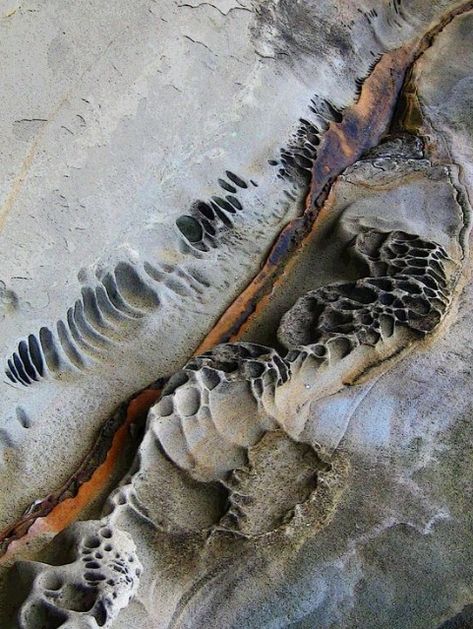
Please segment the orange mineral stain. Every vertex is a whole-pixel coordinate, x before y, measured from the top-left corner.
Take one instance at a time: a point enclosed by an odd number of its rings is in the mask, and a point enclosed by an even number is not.
[[[388,130],[406,72],[414,58],[414,47],[410,45],[384,54],[364,83],[357,101],[353,106],[346,109],[340,122],[332,122],[322,137],[312,169],[310,190],[306,198],[304,214],[288,223],[279,234],[262,268],[246,288],[223,314],[216,324],[197,349],[197,353],[201,353],[220,343],[236,340],[267,303],[272,291],[284,269],[303,246],[306,239],[311,237],[320,210],[325,202],[330,185],[340,173],[357,160],[367,150],[377,145]]]
[[[317,226],[317,218],[329,192],[330,185],[341,172],[360,157],[367,149],[377,145],[388,128],[406,71],[413,59],[413,46],[387,53],[382,57],[364,83],[358,101],[345,111],[340,122],[332,122],[322,138],[312,170],[310,189],[306,199],[304,213],[287,224],[281,231],[260,271],[245,289],[224,313],[196,350],[195,355],[207,351],[219,343],[237,340],[252,322],[254,317],[265,307],[273,289],[278,283],[284,281],[284,269],[288,270]],[[159,397],[159,390],[145,389],[129,402],[125,421],[116,431],[105,459],[94,471],[89,479],[81,483],[74,497],[61,498],[63,488],[45,501],[47,514],[33,513],[20,519],[17,523],[0,534],[0,539],[10,539],[9,550],[21,546],[20,542],[29,539],[40,531],[56,533],[64,529],[77,518],[82,510],[102,491],[111,475],[127,440],[129,426],[145,414]]]
[[[97,496],[113,472],[116,462],[120,456],[127,438],[129,427],[148,411],[151,406],[156,402],[160,394],[160,390],[146,389],[131,401],[127,409],[127,416],[123,425],[118,429],[113,438],[112,445],[107,453],[105,461],[96,469],[89,481],[84,482],[80,487],[76,496],[64,500],[55,507],[45,518],[45,522],[50,529],[59,532],[76,519],[82,510],[93,498]]]
[[[44,516],[39,516],[32,514],[23,518],[0,534],[0,540],[8,537],[12,539],[5,554],[0,560],[2,562],[27,543],[33,537],[41,533],[58,533],[76,520],[83,508],[99,495],[110,478],[123,451],[130,426],[144,416],[159,397],[161,391],[157,389],[145,389],[131,400],[127,408],[126,419],[113,436],[111,446],[107,452],[104,462],[98,466],[89,479],[81,484],[75,496],[63,500],[56,505]]]

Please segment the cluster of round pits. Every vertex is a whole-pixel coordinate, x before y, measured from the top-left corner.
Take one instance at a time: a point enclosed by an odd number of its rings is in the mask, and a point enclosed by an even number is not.
[[[180,216],[176,221],[177,227],[187,243],[194,249],[202,252],[206,252],[218,246],[218,236],[221,230],[233,227],[234,215],[244,208],[237,196],[237,188],[244,189],[248,188],[246,181],[230,171],[226,171],[227,179],[218,179],[219,186],[227,193],[224,197],[213,195],[210,200],[206,202],[199,200],[192,205],[190,214]]]
[[[77,561],[60,566],[47,566],[41,567],[30,594],[21,609],[19,618],[21,629],[32,629],[38,626],[59,627],[66,621],[80,625],[87,618],[92,620],[100,627],[109,627],[119,611],[129,602],[137,587],[142,568],[136,556],[131,538],[123,532],[114,533],[109,526],[100,526],[96,532],[91,532],[92,526],[87,525],[88,534],[80,537]],[[37,625],[38,612],[46,624]]]
[[[226,468],[229,461],[244,461],[246,448],[261,436],[268,423],[273,425],[267,405],[273,402],[275,389],[289,379],[289,364],[273,350],[263,346],[249,343],[221,345],[191,360],[183,369],[170,379],[163,391],[162,398],[153,409],[153,429],[162,448],[173,462],[197,476],[204,467],[210,476],[217,477],[221,470]],[[233,404],[234,396],[238,396],[238,407]],[[209,444],[215,444],[213,451]]]
[[[333,342],[338,346],[337,358],[347,354],[357,345],[374,345],[383,339],[391,337],[397,324],[423,334],[431,331],[440,321],[448,306],[449,300],[445,262],[449,259],[445,251],[438,244],[422,241],[419,237],[401,232],[394,232],[387,235],[372,231],[363,235],[359,242],[359,251],[368,262],[371,271],[375,276],[348,283],[335,284],[312,291],[303,296],[283,318],[279,329],[280,340],[288,347],[311,346]]]

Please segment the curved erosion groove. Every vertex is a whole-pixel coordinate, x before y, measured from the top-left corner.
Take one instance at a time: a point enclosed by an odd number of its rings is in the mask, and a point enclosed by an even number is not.
[[[317,228],[317,217],[328,195],[331,185],[336,177],[368,150],[375,147],[390,128],[401,94],[414,64],[431,45],[435,37],[457,16],[472,9],[473,2],[469,1],[450,12],[442,20],[423,36],[417,45],[407,45],[382,56],[364,82],[357,102],[342,112],[341,122],[331,122],[322,139],[311,173],[311,180],[304,214],[286,225],[277,238],[261,270],[224,313],[196,351],[200,353],[220,343],[236,340],[258,310],[264,307],[266,301],[289,259],[311,237],[313,229]]]
[[[271,291],[279,275],[289,259],[310,235],[319,212],[328,195],[331,184],[340,173],[353,163],[367,150],[376,146],[388,129],[406,73],[414,58],[414,48],[410,46],[384,54],[363,84],[358,101],[343,112],[341,122],[332,122],[323,137],[312,168],[310,189],[307,196],[304,214],[286,225],[277,238],[261,270],[237,299],[233,302],[198,348],[198,354],[215,345],[236,339],[256,311],[257,306]]]
[[[336,177],[361,157],[363,153],[377,145],[390,128],[405,82],[414,64],[430,46],[438,33],[457,16],[473,8],[472,0],[453,10],[425,34],[417,45],[410,44],[383,55],[364,82],[357,103],[343,111],[340,122],[331,122],[323,137],[312,167],[310,185],[303,215],[290,222],[282,229],[259,272],[246,288],[224,313],[194,353],[201,354],[222,343],[239,339],[257,312],[263,308],[275,285],[283,280],[285,268],[309,239],[317,228],[317,219]],[[164,378],[137,394],[120,406],[99,432],[96,442],[75,472],[61,488],[32,504],[20,519],[0,533],[0,556],[14,552],[16,545],[40,532],[50,531],[57,534],[75,520],[82,509],[98,494],[110,475],[125,443],[130,426],[144,423],[148,410],[159,399]]]

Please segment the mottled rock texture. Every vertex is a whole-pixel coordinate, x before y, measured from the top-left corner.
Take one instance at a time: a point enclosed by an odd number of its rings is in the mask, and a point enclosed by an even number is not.
[[[0,17],[3,70],[0,211],[0,350],[3,362],[0,403],[0,528],[4,527],[0,579],[0,625],[7,628],[184,627],[455,627],[468,622],[473,598],[471,487],[471,371],[470,202],[473,192],[472,105],[473,99],[472,8],[468,2],[230,0],[82,3],[7,2]],[[126,399],[159,379],[131,404]]]

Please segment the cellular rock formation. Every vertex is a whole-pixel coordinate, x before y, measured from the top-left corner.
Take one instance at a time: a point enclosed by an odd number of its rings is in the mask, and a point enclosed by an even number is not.
[[[127,534],[96,523],[91,522],[74,525],[62,541],[66,548],[77,543],[75,560],[63,566],[50,566],[43,564],[27,564],[22,572],[22,582],[29,576],[31,592],[18,617],[18,626],[22,628],[35,627],[111,627],[114,619],[122,608],[126,607],[136,591],[142,568],[136,556],[134,543]]]
[[[11,417],[20,405],[31,419],[31,429],[23,433],[2,463],[11,491],[0,493],[0,528],[7,527],[35,501],[65,483],[90,450],[103,423],[123,401],[156,379],[167,376],[182,367],[222,312],[243,292],[275,243],[264,277],[271,279],[314,218],[323,199],[303,218],[309,178],[318,192],[387,132],[405,74],[436,31],[462,9],[459,2],[352,2],[291,4],[286,2],[190,3],[168,0],[154,8],[145,0],[134,10],[122,0],[113,9],[97,1],[87,17],[54,0],[55,22],[47,9],[15,11],[3,21],[6,91],[11,95],[1,129],[7,148],[1,155],[15,154],[1,166],[6,178],[0,206],[2,281],[9,296],[0,347],[3,377],[0,399],[2,417]],[[22,45],[24,28],[35,45],[30,57]],[[36,100],[34,106],[17,97],[21,87]],[[50,452],[50,460],[34,456],[37,444]],[[84,423],[83,405],[92,405],[89,422]],[[31,75],[47,87],[40,90],[30,83]],[[68,437],[79,430],[83,437],[79,444]],[[18,101],[36,112],[16,110]],[[341,151],[340,134],[351,138]],[[81,25],[95,13],[95,26]],[[84,50],[78,43],[86,32],[88,38]],[[271,282],[265,283],[260,292],[271,291]]]
[[[471,377],[471,259],[469,247],[473,182],[471,46],[473,3],[461,0],[234,1],[92,2],[87,16],[74,3],[53,1],[51,6],[27,1],[1,15],[5,107],[1,119],[5,180],[0,189],[0,248],[3,252],[0,303],[2,374],[0,408],[0,619],[1,628],[98,627],[162,629],[293,627],[445,627],[468,621],[473,583],[471,507]]]
[[[381,233],[371,230],[359,235],[353,250],[365,261],[372,275],[352,283],[335,284],[312,291],[300,298],[282,319],[277,336],[288,351],[283,357],[271,348],[250,343],[224,344],[192,360],[166,384],[159,403],[150,411],[149,426],[154,441],[174,463],[198,481],[221,481],[228,472],[244,464],[249,449],[269,430],[281,429],[297,437],[302,427],[294,434],[294,417],[300,422],[302,411],[309,401],[334,392],[349,380],[353,381],[373,364],[384,360],[415,338],[433,331],[442,319],[448,307],[457,268],[441,246],[404,232]]]
[[[134,593],[141,569],[126,541],[128,535],[117,530],[115,548],[112,543],[112,526],[121,519],[120,510],[130,510],[157,528],[176,533],[205,527],[243,536],[267,532],[285,522],[293,509],[302,503],[300,484],[307,484],[305,500],[316,490],[316,476],[322,460],[314,444],[306,444],[305,452],[295,452],[293,475],[277,479],[273,488],[283,494],[271,504],[270,512],[285,506],[277,516],[267,514],[256,501],[268,502],[266,491],[254,491],[263,470],[249,476],[257,467],[248,463],[255,458],[254,448],[270,434],[279,432],[289,440],[298,439],[305,426],[304,408],[318,397],[331,395],[374,365],[398,353],[413,340],[435,330],[448,309],[457,268],[442,246],[401,231],[385,233],[369,230],[358,235],[352,251],[364,261],[371,275],[355,282],[334,284],[312,291],[300,298],[282,319],[278,337],[288,350],[285,356],[268,347],[249,343],[223,344],[193,359],[167,383],[157,404],[150,411],[145,435],[139,451],[139,469],[129,482],[110,497],[111,511],[109,528],[106,521],[88,525],[89,538],[80,537],[77,563],[60,567],[37,567],[39,574],[20,612],[20,626],[25,629],[38,627],[38,609],[80,628],[84,616],[105,627]],[[220,513],[210,507],[202,483],[219,483],[228,490],[229,509]],[[84,590],[74,581],[72,586],[62,584],[70,572],[91,591]],[[217,520],[204,522],[191,510],[202,501],[200,514]],[[291,503],[282,490],[295,480]],[[275,456],[266,475],[277,475],[278,467]],[[286,466],[290,466],[291,457],[287,445],[282,457]],[[182,514],[173,502],[177,495],[184,508]],[[122,580],[112,579],[115,570],[123,574]],[[196,482],[184,482],[183,472]],[[107,552],[115,552],[114,559],[108,559]],[[64,587],[76,587],[64,595]],[[51,586],[50,579],[57,579],[58,585]],[[176,487],[171,476],[179,476]],[[80,616],[70,612],[77,606]],[[300,470],[305,458],[307,470]],[[94,602],[89,610],[89,595]]]

